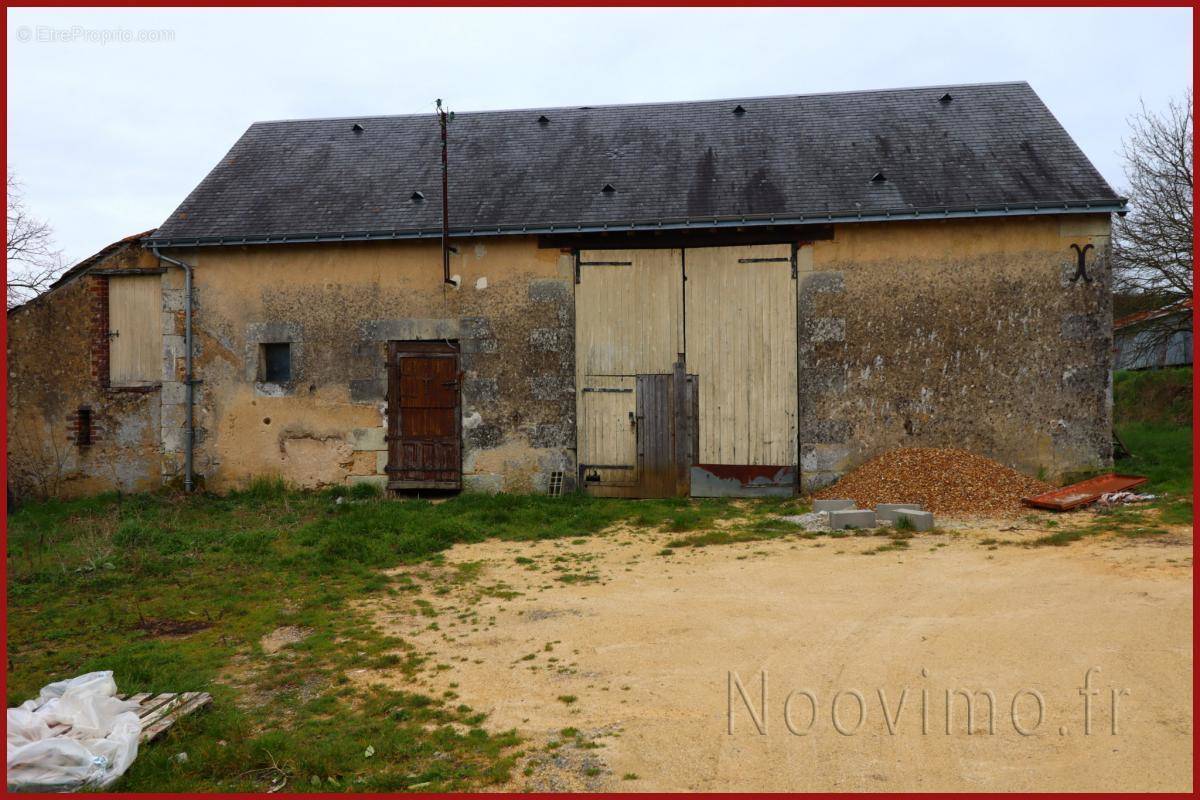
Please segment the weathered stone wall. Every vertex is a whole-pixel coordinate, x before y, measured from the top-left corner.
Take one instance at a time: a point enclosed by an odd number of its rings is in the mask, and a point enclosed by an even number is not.
[[[574,481],[573,277],[571,256],[538,247],[532,236],[457,242],[451,271],[460,278],[459,288],[443,285],[438,242],[393,242],[201,249],[178,253],[195,265],[195,324],[197,442],[195,468],[210,489],[237,487],[256,475],[276,475],[306,487],[361,481],[386,483],[386,347],[389,340],[454,340],[460,344],[463,379],[463,464],[465,489],[488,491],[544,491],[551,471],[564,471],[568,491]],[[285,386],[262,384],[256,379],[259,344],[285,341],[292,345],[292,380]]]
[[[575,470],[573,258],[557,250],[539,248],[532,236],[459,241],[451,264],[460,286],[444,286],[436,241],[206,248],[177,252],[195,265],[196,472],[205,487],[219,491],[242,486],[255,476],[276,475],[303,486],[386,481],[386,345],[389,340],[455,340],[461,348],[464,487],[471,491],[544,491],[551,472],[564,472],[564,490],[573,489]],[[1029,473],[1056,476],[1109,460],[1111,323],[1109,221],[1105,215],[838,225],[832,238],[799,249],[798,363],[801,471],[806,489],[824,484],[873,455],[896,446],[957,446],[981,452]],[[24,494],[82,494],[114,488],[137,490],[181,481],[185,441],[183,271],[169,268],[162,276],[163,361],[161,386],[132,390],[107,387],[105,275],[84,275],[9,315],[9,441],[11,482]],[[282,386],[259,382],[259,345],[287,341],[292,344],[292,381]],[[154,258],[134,242],[91,267],[96,270],[156,267]],[[72,427],[82,407],[93,413],[94,443],[79,447]],[[1088,281],[1074,279],[1077,259],[1071,245],[1088,245]]]
[[[159,434],[159,397],[157,388],[109,388],[107,378],[107,277],[83,275],[8,313],[8,482],[18,497],[81,496],[109,490],[140,491],[159,486],[158,456]],[[95,269],[138,269],[155,265],[138,243],[129,243],[96,264]],[[91,444],[80,443],[79,427],[80,410],[91,413]]]
[[[900,446],[960,447],[980,452],[1026,472],[1055,476],[1109,462],[1111,425],[1111,283],[1108,215],[1057,217],[838,225],[833,238],[801,249],[799,301],[801,471],[806,489],[822,485],[881,451]],[[1078,263],[1072,244],[1094,246],[1087,254],[1088,281],[1072,279]]]

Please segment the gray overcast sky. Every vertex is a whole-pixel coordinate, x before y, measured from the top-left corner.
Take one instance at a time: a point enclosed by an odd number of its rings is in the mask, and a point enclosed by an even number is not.
[[[18,172],[30,210],[51,222],[68,262],[77,261],[120,237],[157,226],[217,162],[252,121],[268,119],[432,112],[436,96],[460,110],[700,99],[1027,79],[1115,189],[1125,186],[1118,152],[1128,117],[1144,102],[1157,109],[1192,83],[1192,15],[1191,9],[831,10],[706,9],[700,10],[173,10],[89,11],[8,10],[8,165]],[[155,42],[96,42],[102,31],[168,31]]]

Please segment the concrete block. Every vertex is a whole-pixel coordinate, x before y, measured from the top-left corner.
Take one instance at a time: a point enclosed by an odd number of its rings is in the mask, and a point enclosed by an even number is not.
[[[536,351],[547,352],[559,352],[566,343],[570,343],[570,336],[556,328],[538,328],[531,331],[529,335],[529,342],[532,349]]]
[[[463,475],[463,492],[471,492],[493,494],[500,493],[503,489],[503,476],[498,474],[476,474],[474,475]]]
[[[499,350],[499,344],[497,339],[466,339],[460,342],[460,352],[465,356],[471,354],[481,354],[494,353]]]
[[[527,296],[532,302],[565,303],[570,300],[573,288],[572,284],[556,279],[536,279],[529,282],[527,289]]]
[[[840,342],[845,340],[845,320],[841,318],[827,317],[813,319],[809,339],[813,342]]]
[[[800,423],[800,441],[807,444],[819,443],[840,444],[850,441],[852,430],[849,422],[844,420],[822,419],[809,419],[802,416]]]
[[[829,512],[829,522],[831,530],[837,530],[849,528],[872,528],[876,526],[876,516],[874,511],[868,510],[835,510]]]
[[[895,512],[898,522],[901,518],[906,519],[910,522],[913,530],[920,531],[926,531],[934,528],[934,518],[931,512],[916,510],[910,510],[900,509]]]
[[[165,405],[177,405],[186,403],[186,384],[181,382],[171,381],[167,380],[161,384],[160,395],[160,402]]]
[[[829,511],[852,510],[856,508],[854,501],[849,499],[818,499],[813,501],[812,506],[812,511]]]
[[[504,429],[499,425],[486,422],[464,431],[464,443],[467,450],[494,448],[503,444],[505,436]]]
[[[881,521],[885,521],[894,523],[896,520],[896,513],[901,510],[909,510],[922,511],[923,507],[917,503],[880,503],[875,508],[877,518]]]
[[[166,288],[162,290],[162,306],[163,310],[169,312],[185,310],[185,294],[182,290]]]
[[[499,389],[497,379],[473,377],[464,379],[462,387],[464,400],[469,404],[478,404],[493,403],[499,400]]]
[[[186,351],[184,335],[163,335],[164,358],[181,358],[185,356]]]
[[[386,430],[382,427],[374,428],[357,428],[352,430],[348,437],[348,441],[354,450],[373,451],[386,450],[387,446],[385,438]]]

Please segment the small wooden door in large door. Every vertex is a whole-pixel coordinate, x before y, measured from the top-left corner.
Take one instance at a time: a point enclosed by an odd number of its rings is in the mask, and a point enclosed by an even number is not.
[[[457,346],[449,343],[419,342],[391,342],[389,346],[388,377],[388,489],[398,491],[424,489],[457,490],[461,488],[461,439],[460,376]]]
[[[697,397],[695,376],[684,375],[682,362],[678,362],[674,374],[653,374],[636,376],[636,432],[638,467],[638,496],[644,498],[661,498],[687,495],[689,491],[689,471],[695,456],[695,410]]]

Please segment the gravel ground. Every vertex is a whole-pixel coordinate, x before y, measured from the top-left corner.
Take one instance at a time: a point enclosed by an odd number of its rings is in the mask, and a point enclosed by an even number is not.
[[[403,638],[429,659],[416,679],[399,667],[350,671],[352,682],[443,694],[488,715],[487,730],[519,730],[524,753],[504,791],[672,792],[923,791],[1190,791],[1192,787],[1192,538],[1189,526],[1177,526],[1167,539],[1094,538],[1058,549],[983,544],[997,539],[1018,544],[1049,531],[1033,522],[992,521],[956,535],[915,535],[904,550],[880,552],[878,537],[784,538],[662,551],[674,533],[631,529],[581,539],[459,544],[445,554],[448,569],[471,563],[479,578],[425,596],[431,604],[418,609],[410,593],[373,593],[362,603],[382,631]],[[995,733],[988,733],[986,703],[977,694],[973,732],[967,734],[963,697],[956,697],[952,733],[946,733],[945,692],[963,688],[996,693]],[[1013,727],[1013,697],[1033,689],[1045,701],[1045,720],[1027,737]],[[1093,697],[1091,735],[1084,733],[1082,681],[1092,665]],[[834,715],[853,727],[856,705],[851,691],[864,697],[865,720],[850,736],[834,729]],[[734,672],[765,724],[761,735],[730,682]],[[584,563],[597,579],[567,584],[554,576]],[[1035,701],[1023,694],[1016,711],[1028,728],[1038,721]],[[1111,691],[1122,691],[1118,735],[1111,730]],[[922,692],[928,693],[928,732],[922,730]],[[819,711],[814,719],[800,691],[811,692]],[[407,576],[428,567],[396,569]]]
[[[890,451],[865,463],[834,484],[816,493],[814,497],[821,499],[838,498],[853,499],[860,508],[873,508],[880,503],[921,503],[924,509],[938,514],[980,516],[1009,515],[1022,512],[1021,498],[1052,490],[1053,486],[1015,471],[997,462],[964,450],[947,448],[906,448]]]

